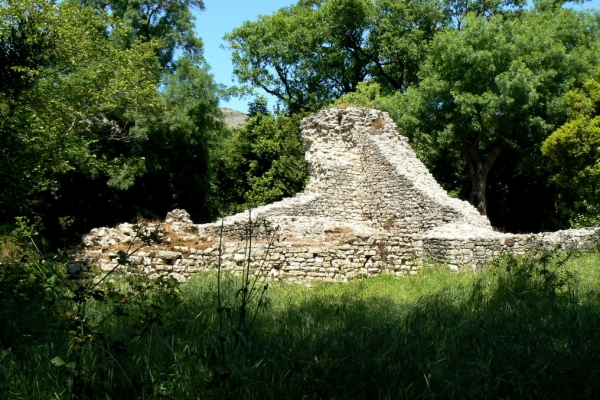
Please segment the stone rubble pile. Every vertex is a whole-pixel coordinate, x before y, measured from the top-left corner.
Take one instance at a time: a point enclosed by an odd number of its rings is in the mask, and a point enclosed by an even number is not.
[[[131,258],[138,271],[152,276],[169,275],[182,280],[197,271],[214,269],[219,262],[219,244],[221,240],[221,265],[225,270],[240,271],[249,260],[255,273],[287,281],[306,282],[325,280],[340,281],[386,273],[398,274],[414,273],[425,259],[444,262],[454,269],[475,268],[504,253],[522,254],[541,247],[590,249],[597,244],[599,229],[586,229],[524,235],[504,234],[492,230],[488,220],[467,202],[450,197],[441,187],[412,151],[406,138],[398,133],[395,124],[386,113],[375,110],[348,107],[325,110],[304,119],[301,124],[303,138],[307,144],[306,156],[311,175],[305,191],[290,198],[228,217],[211,224],[195,225],[184,210],[172,210],[162,224],[151,224],[149,228],[161,228],[164,243],[144,248]],[[136,233],[133,224],[122,224],[112,229],[96,228],[83,238],[87,257],[92,257],[104,270],[116,267],[117,251],[135,243]],[[254,228],[263,227],[253,232],[253,248],[249,256],[246,249],[249,220]]]

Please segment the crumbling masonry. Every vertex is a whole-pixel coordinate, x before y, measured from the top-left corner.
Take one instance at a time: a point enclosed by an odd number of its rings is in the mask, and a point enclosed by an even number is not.
[[[526,235],[504,234],[492,230],[488,220],[467,202],[451,197],[446,193],[412,151],[406,138],[399,134],[394,123],[386,113],[375,110],[349,107],[328,109],[305,118],[301,123],[302,137],[307,146],[306,157],[310,171],[310,180],[305,190],[294,197],[225,218],[212,224],[194,225],[184,210],[173,210],[162,225],[166,240],[163,244],[144,248],[131,258],[136,268],[152,276],[170,275],[183,280],[197,271],[215,269],[219,259],[219,243],[221,239],[221,265],[225,270],[239,271],[247,260],[247,235],[250,220],[254,230],[249,257],[255,272],[279,279],[299,282],[322,281],[346,281],[352,278],[388,273],[399,275],[416,271],[425,259],[447,263],[451,269],[476,268],[502,253],[521,254],[539,247],[589,249],[596,244],[599,231],[595,228]],[[99,228],[84,236],[87,257],[92,258],[105,270],[116,266],[116,250],[129,245],[134,237],[132,224],[122,224],[113,229]]]

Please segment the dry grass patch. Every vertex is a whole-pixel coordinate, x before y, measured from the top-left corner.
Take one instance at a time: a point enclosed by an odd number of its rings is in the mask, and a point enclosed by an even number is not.
[[[216,241],[212,240],[213,241],[200,242],[196,245],[194,247],[200,250],[204,250],[208,248],[213,247],[216,243]]]

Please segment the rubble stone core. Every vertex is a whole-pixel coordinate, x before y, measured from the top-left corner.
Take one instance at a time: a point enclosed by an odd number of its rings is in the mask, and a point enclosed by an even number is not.
[[[214,269],[218,263],[220,240],[222,269],[240,271],[249,259],[256,274],[264,274],[277,279],[300,282],[321,281],[340,281],[385,273],[402,274],[415,272],[425,258],[447,263],[452,269],[475,268],[503,253],[522,254],[538,247],[591,249],[596,244],[600,231],[596,229],[584,229],[525,235],[505,234],[492,230],[489,221],[467,202],[451,197],[445,192],[410,148],[407,139],[399,134],[395,124],[386,113],[370,109],[348,107],[328,109],[304,118],[301,123],[302,137],[307,144],[306,157],[310,171],[310,180],[305,190],[293,197],[227,217],[212,224],[194,225],[184,210],[175,210],[169,213],[162,227],[171,243],[144,248],[131,258],[138,269],[152,276],[170,275],[183,280],[196,271]],[[87,256],[93,257],[105,269],[112,269],[116,264],[115,248],[131,243],[134,238],[132,224],[122,224],[113,229],[105,228],[94,229],[83,239]],[[253,228],[251,252],[248,256],[248,226]]]

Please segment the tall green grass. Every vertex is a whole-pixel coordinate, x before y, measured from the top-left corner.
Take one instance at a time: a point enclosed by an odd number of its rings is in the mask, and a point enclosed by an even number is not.
[[[87,388],[86,397],[104,399],[363,399],[462,398],[600,398],[600,255],[589,254],[563,262],[561,257],[506,258],[477,273],[454,273],[443,267],[426,267],[415,277],[382,276],[343,284],[317,284],[312,287],[271,283],[253,326],[245,332],[220,331],[217,311],[216,278],[215,274],[199,274],[182,287],[178,305],[160,320],[139,331],[141,317],[132,306],[124,316],[111,318],[98,342],[85,355]],[[68,353],[69,341],[54,319],[50,304],[42,311],[32,306],[17,318],[18,300],[4,298],[0,315],[0,398],[31,399],[68,398],[67,382],[69,370],[51,364],[54,356]],[[225,275],[222,288],[227,318],[235,322],[240,277]],[[99,319],[106,313],[102,302],[89,309]],[[226,351],[224,364],[221,347]]]

